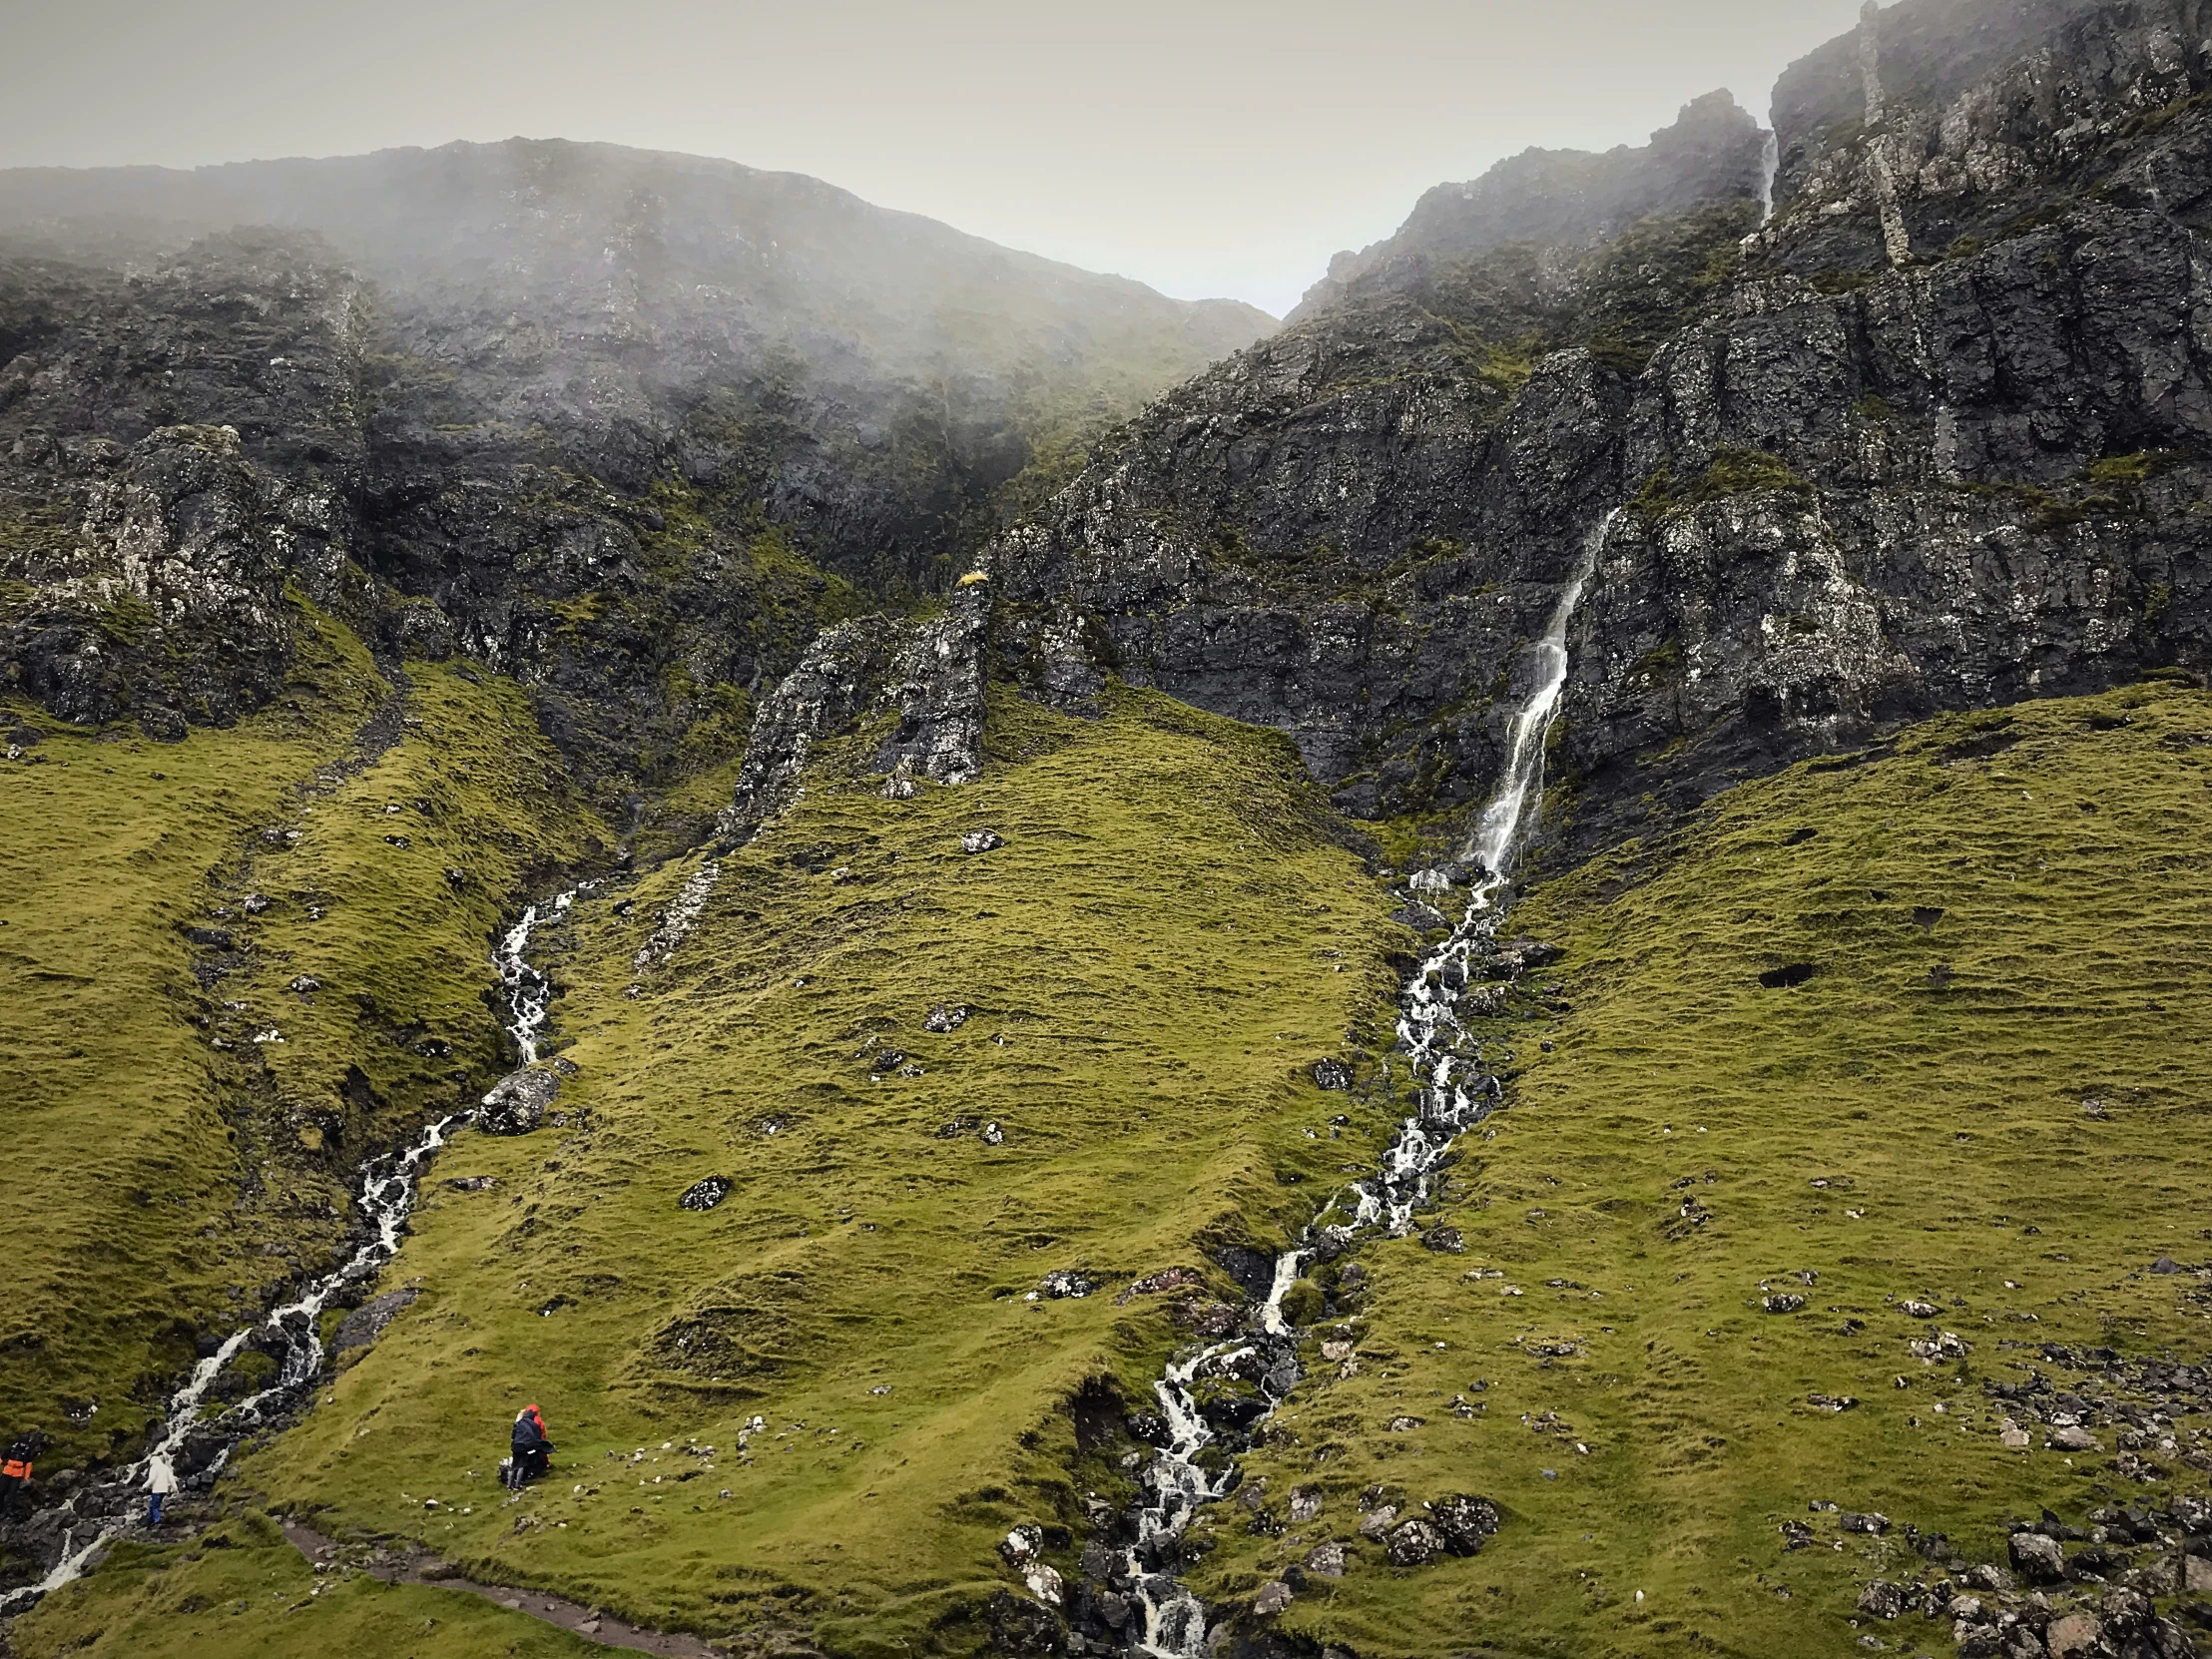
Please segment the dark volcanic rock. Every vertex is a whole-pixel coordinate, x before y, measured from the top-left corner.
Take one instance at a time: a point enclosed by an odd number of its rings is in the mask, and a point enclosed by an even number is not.
[[[341,1353],[347,1350],[372,1344],[391,1321],[418,1298],[420,1290],[410,1287],[381,1295],[353,1310],[342,1320],[333,1334],[329,1345],[332,1353]]]
[[[1401,234],[1402,245],[1318,296],[1293,326],[1181,387],[1114,438],[1034,522],[1002,537],[987,557],[1001,603],[993,640],[1013,682],[1046,703],[1084,674],[1107,673],[1288,734],[1345,811],[1376,817],[1473,808],[1490,788],[1544,621],[1572,572],[1594,571],[1569,633],[1570,671],[1554,768],[1577,787],[1567,848],[1580,851],[1667,825],[1723,787],[1810,754],[1862,748],[1927,713],[2096,690],[2157,670],[2212,671],[2212,531],[2190,510],[2212,483],[2212,358],[2193,321],[2212,298],[2197,241],[2212,220],[2212,68],[2190,0],[2109,5],[1913,0],[1878,13],[1873,109],[1857,34],[1817,53],[1783,82],[1779,215],[1758,235],[1734,148],[1631,188],[1595,219],[1528,231],[1545,245],[1495,243],[1483,225],[1518,226],[1514,163],[1464,194],[1465,229],[1446,232],[1434,197]]]
[[[553,1070],[526,1066],[503,1078],[483,1097],[477,1117],[478,1128],[493,1135],[516,1135],[532,1132],[543,1124],[547,1111],[559,1092],[561,1077]]]

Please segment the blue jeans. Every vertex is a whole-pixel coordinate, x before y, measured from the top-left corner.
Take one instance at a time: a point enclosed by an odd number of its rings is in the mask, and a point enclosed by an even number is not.
[[[158,1492],[150,1493],[149,1524],[159,1526],[162,1521],[162,1512],[165,1494]]]

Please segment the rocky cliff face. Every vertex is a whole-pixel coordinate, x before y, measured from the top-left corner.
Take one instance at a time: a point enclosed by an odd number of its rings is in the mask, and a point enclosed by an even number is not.
[[[286,582],[391,651],[441,659],[460,651],[529,683],[543,719],[610,807],[742,748],[752,695],[790,669],[816,631],[873,603],[905,604],[949,579],[953,557],[991,522],[993,495],[1046,444],[1063,443],[1271,326],[1249,306],[1174,302],[1146,288],[996,248],[928,221],[875,209],[820,182],[683,157],[521,142],[204,171],[0,174],[0,569],[12,679],[54,712],[85,720],[140,713],[152,731],[232,718],[269,697],[284,671]]]
[[[1163,399],[1035,522],[997,543],[998,645],[1008,673],[1062,702],[1108,672],[1289,732],[1345,809],[1367,816],[1449,824],[1496,775],[1507,692],[1565,574],[1591,556],[1598,572],[1570,638],[1572,669],[1554,769],[1574,845],[1614,840],[1790,758],[1868,743],[1901,718],[2212,667],[2205,522],[2212,292],[2192,207],[2212,170],[2184,160],[2208,63],[2191,6],[2109,5],[2036,15],[1915,0],[1794,69],[1779,94],[1782,204],[1762,230],[1731,154],[1708,177],[1709,205],[1684,212],[1671,174],[1634,227],[1598,242],[1519,243],[1455,262],[1432,253],[1372,263],[1334,303]],[[1839,101],[1843,63],[1863,66],[1857,124]],[[1886,143],[1933,147],[1910,183]],[[1968,221],[1987,230],[1930,256],[1937,231]],[[1886,258],[1885,215],[1906,220],[1904,263]],[[1469,198],[1509,195],[1513,163]],[[1945,171],[1954,152],[1984,173]]]

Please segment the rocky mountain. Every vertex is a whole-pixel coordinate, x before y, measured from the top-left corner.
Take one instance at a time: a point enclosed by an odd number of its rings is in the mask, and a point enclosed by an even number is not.
[[[1205,313],[1037,268],[786,180],[560,145],[87,181],[0,180],[18,239],[0,290],[0,1077],[4,1075],[0,1434],[31,1433],[39,1468],[0,1519],[0,1641],[18,1655],[594,1653],[1230,1659],[1951,1652],[1967,1659],[2188,1659],[2212,1624],[2212,1279],[2201,1195],[2212,1172],[2212,718],[2201,163],[2212,37],[2201,0],[1903,0],[1785,75],[1770,135],[1719,94],[1638,149],[1524,156],[1424,198],[1396,238],[1341,262],[1288,325],[1168,384],[1151,373]],[[510,1419],[536,1401],[557,1444],[547,1478],[502,1481]],[[1016,289],[986,326],[945,298],[986,267]],[[868,283],[903,235],[928,282]],[[182,1488],[156,1527],[141,1488],[164,1466]]]
[[[141,715],[155,731],[232,718],[269,697],[285,654],[276,596],[286,581],[390,649],[469,654],[534,684],[547,724],[610,802],[734,754],[752,693],[790,668],[814,630],[853,607],[853,585],[896,603],[933,588],[1021,470],[1270,325],[1248,306],[1173,302],[1140,285],[1013,253],[796,176],[604,146],[518,142],[202,170],[0,174],[0,531],[10,573],[43,596],[6,619],[15,681],[53,712],[81,720]],[[205,596],[170,578],[173,566],[216,575]]]
[[[1775,215],[1761,226],[1750,130],[1725,102],[1702,101],[1646,152],[1516,158],[1471,189],[1430,195],[1397,238],[1341,268],[1286,331],[1193,380],[1119,435],[1046,513],[995,548],[1008,659],[1037,686],[1081,689],[1108,672],[1289,733],[1343,808],[1365,817],[1420,821],[1464,812],[1498,772],[1514,643],[1535,637],[1567,573],[1593,561],[1597,576],[1578,620],[1559,756],[1571,843],[1586,848],[1653,826],[1733,782],[1808,753],[1862,746],[1900,719],[2207,667],[2205,550],[2197,520],[2208,414],[2194,152],[2209,64],[2192,6],[2147,4],[2035,9],[1951,3],[1897,5],[1792,69],[1777,92]],[[1561,213],[1555,241],[1485,245],[1542,223],[1518,205],[1564,175],[1598,181]]]

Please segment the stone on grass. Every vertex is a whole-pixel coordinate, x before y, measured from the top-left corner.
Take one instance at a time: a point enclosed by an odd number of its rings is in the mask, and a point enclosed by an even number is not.
[[[521,1135],[539,1128],[560,1087],[560,1077],[551,1070],[526,1067],[505,1076],[482,1097],[477,1127],[492,1135]]]
[[[704,1211],[716,1208],[734,1189],[734,1180],[719,1174],[705,1177],[686,1189],[677,1200],[679,1208],[688,1211]]]
[[[994,831],[983,830],[968,832],[962,835],[960,845],[964,854],[976,854],[999,848],[1005,844],[1003,838]]]
[[[1499,1512],[1490,1500],[1473,1494],[1458,1493],[1444,1496],[1428,1502],[1427,1508],[1448,1552],[1456,1556],[1470,1556],[1478,1552],[1486,1540],[1497,1533],[1501,1524]]]
[[[2038,1532],[2013,1532],[2008,1541],[2008,1554],[2013,1567],[2032,1583],[2054,1584],[2063,1580],[2065,1563],[2063,1550],[2058,1541]]]
[[[1407,1521],[1388,1534],[1385,1547],[1388,1558],[1394,1566],[1414,1567],[1426,1565],[1444,1551],[1444,1540],[1437,1528],[1425,1520],[1414,1518]]]

